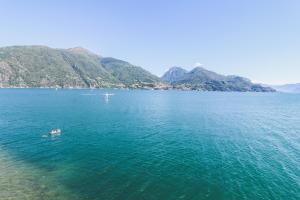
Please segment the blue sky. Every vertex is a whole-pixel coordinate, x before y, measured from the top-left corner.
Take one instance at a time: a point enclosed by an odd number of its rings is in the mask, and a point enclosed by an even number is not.
[[[119,58],[141,66],[157,75],[161,75],[171,66],[183,66],[190,70],[197,63],[201,63],[205,68],[224,74],[234,74],[247,77],[254,81],[273,84],[291,83],[300,82],[300,1],[296,0],[225,0],[187,1],[177,0],[120,0],[94,1],[90,0],[74,1],[58,0],[40,1],[26,0],[28,1],[0,0],[0,23],[1,27],[0,36],[0,46],[21,45],[46,45],[51,47],[64,48],[79,46],[87,48],[103,56],[109,56]]]

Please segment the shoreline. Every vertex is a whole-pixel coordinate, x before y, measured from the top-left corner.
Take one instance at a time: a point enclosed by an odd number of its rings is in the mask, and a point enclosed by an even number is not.
[[[128,87],[122,88],[106,87],[98,88],[78,87],[58,87],[60,88],[52,87],[0,87],[0,91],[2,89],[45,89],[64,90],[106,90],[104,89],[111,90],[148,90],[167,91],[186,91],[205,92],[213,92],[232,93],[274,93],[278,93],[279,91],[236,91],[229,91],[211,90],[199,90],[187,89],[169,88],[132,88]]]

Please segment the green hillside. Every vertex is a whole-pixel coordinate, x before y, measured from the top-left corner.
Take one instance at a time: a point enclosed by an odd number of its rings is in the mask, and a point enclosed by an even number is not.
[[[8,47],[0,48],[0,86],[3,87],[124,87],[134,83],[152,83],[159,82],[159,78],[153,75],[139,67],[134,66],[126,62],[110,58],[105,59],[85,49],[79,47],[68,49],[56,49],[43,46],[14,46]],[[102,63],[102,61],[105,65],[105,68]]]
[[[109,71],[115,77],[127,86],[130,85],[137,83],[155,83],[160,82],[159,78],[140,67],[136,66],[124,61],[112,58],[103,58],[102,60],[101,58],[101,63],[105,69]]]

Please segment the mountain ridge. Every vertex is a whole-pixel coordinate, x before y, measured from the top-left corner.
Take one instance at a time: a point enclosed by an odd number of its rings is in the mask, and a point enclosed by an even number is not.
[[[89,50],[79,47],[65,49],[51,48],[46,46],[36,45],[30,46],[13,46],[0,48],[0,87],[59,87],[66,88],[73,87],[77,88],[94,87],[98,88],[113,87],[136,87],[136,85],[127,84],[113,75],[112,71],[108,71],[106,67],[101,63],[102,57],[89,51]],[[132,72],[138,78],[131,81],[132,77],[126,77],[132,82],[137,82],[145,85],[149,83],[159,83],[159,78],[148,74],[151,74],[140,67],[139,70]],[[131,69],[137,67],[128,63],[127,63],[126,67]]]
[[[94,53],[89,50],[79,46],[67,49],[53,48],[41,45],[17,46],[0,47],[0,87],[20,87],[24,88],[29,87],[41,87],[82,88],[130,88],[153,89],[177,89],[188,90],[211,91],[244,91],[269,92],[274,90],[260,85],[251,83],[250,80],[237,76],[224,76],[208,70],[199,66],[190,71],[188,71],[180,67],[172,67],[160,78],[156,76],[139,66],[137,66],[125,61],[110,57],[103,57]]]
[[[201,66],[198,66],[189,71],[187,71],[182,68],[176,68],[172,67],[162,76],[162,80],[167,83],[172,84],[174,88],[189,90],[189,89],[203,91],[236,91],[245,92],[249,91],[256,92],[271,92],[276,91],[269,87],[264,87],[258,84],[252,83],[249,79],[238,76],[232,75],[227,76],[219,74],[215,72],[207,70]],[[179,75],[174,77],[174,74]],[[178,72],[175,71],[178,70]]]

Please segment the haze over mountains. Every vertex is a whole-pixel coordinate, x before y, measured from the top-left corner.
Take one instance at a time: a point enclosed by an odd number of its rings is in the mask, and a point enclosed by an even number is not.
[[[197,67],[189,72],[179,67],[173,67],[160,78],[154,75],[140,67],[118,59],[106,57],[102,57],[80,47],[65,49],[50,48],[45,46],[13,46],[0,48],[0,87],[51,87],[74,88],[105,88],[109,87],[126,88],[163,89],[177,89],[188,90],[211,91],[242,91],[265,92],[275,91],[268,87],[264,87],[258,84],[254,84],[248,79],[237,76],[224,76],[205,69],[201,67]]]
[[[300,93],[300,83],[295,83],[297,84],[287,84],[283,85],[269,86],[280,92],[291,93]]]

